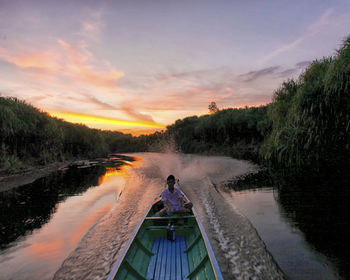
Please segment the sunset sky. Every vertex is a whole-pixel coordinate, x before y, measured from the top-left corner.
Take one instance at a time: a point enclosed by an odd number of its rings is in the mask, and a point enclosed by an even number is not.
[[[284,80],[297,77],[312,60],[335,54],[335,50],[339,48],[346,36],[350,35],[350,1],[293,1],[177,0],[51,1],[27,0],[0,0],[0,95],[17,97],[55,116],[74,122],[84,123],[91,127],[121,131],[134,134],[147,133],[160,129],[180,118],[208,113],[208,104],[214,100],[220,108],[252,106],[270,103],[274,91]]]

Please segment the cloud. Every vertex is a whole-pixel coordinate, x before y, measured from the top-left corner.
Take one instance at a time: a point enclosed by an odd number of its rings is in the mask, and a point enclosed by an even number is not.
[[[117,107],[116,107],[112,105],[99,100],[99,99],[89,94],[82,93],[82,94],[85,98],[84,99],[88,101],[90,102],[88,103],[92,103],[98,106],[102,109],[113,110],[117,110]]]
[[[167,111],[175,111],[182,110],[186,105],[193,106],[191,101],[194,97],[187,96],[185,92],[169,92],[165,95],[160,96],[156,93],[148,98],[138,98],[137,101],[139,110],[151,111],[153,112],[158,111],[162,112]]]
[[[133,121],[125,120],[117,118],[94,115],[79,113],[68,112],[62,111],[63,112],[55,111],[48,112],[53,116],[64,119],[71,122],[76,123],[80,123],[97,124],[104,125],[108,124],[118,126],[130,127],[155,128],[160,129],[165,128],[163,124],[153,122],[145,121]]]
[[[302,70],[308,67],[311,63],[311,61],[302,61],[300,62],[295,64],[295,68],[292,68],[284,70],[278,73],[278,76],[281,77],[285,77],[289,78],[293,76],[298,73],[300,73],[300,70]]]
[[[264,68],[256,71],[252,71],[245,74],[240,75],[244,80],[246,82],[251,82],[260,78],[266,76],[273,74],[277,72],[277,70],[281,69],[281,67],[279,66],[274,66],[272,67]]]
[[[278,76],[281,77],[290,77],[294,74],[295,74],[298,69],[296,68],[290,68],[292,69],[287,69],[278,73]]]
[[[232,71],[227,67],[220,67],[218,68],[189,71],[181,72],[173,72],[169,71],[169,73],[165,74],[161,74],[156,77],[157,80],[166,82],[168,81],[172,81],[176,80],[177,83],[179,79],[180,80],[188,82],[197,81],[204,81],[208,80],[209,77],[210,80],[217,79],[221,79],[223,75],[228,75],[226,74]]]
[[[264,64],[273,58],[278,56],[289,51],[291,51],[295,49],[300,43],[304,41],[305,37],[305,35],[299,38],[290,43],[284,44],[278,48],[274,50],[264,57],[258,64]]]
[[[87,38],[94,41],[98,41],[100,36],[100,27],[101,27],[100,23],[96,22],[87,22],[87,21],[82,23],[82,29],[81,33],[83,37]]]
[[[308,67],[312,62],[310,61],[302,61],[300,62],[295,65],[296,67],[296,68],[300,69]]]
[[[209,75],[213,75],[218,69],[203,69],[205,70],[190,71],[182,72],[178,72],[166,75],[159,75],[159,79],[169,80],[176,79],[186,79],[190,78],[191,79],[195,78],[199,79],[200,78],[207,77],[209,73]]]
[[[121,110],[127,114],[128,115],[137,120],[142,121],[150,122],[154,122],[153,118],[149,115],[143,114],[139,112],[136,112],[135,109],[129,106],[124,106],[126,105],[122,106],[121,105]]]
[[[295,49],[307,40],[316,35],[327,30],[328,26],[337,24],[337,20],[333,20],[330,18],[333,12],[333,9],[327,9],[315,22],[308,26],[302,34],[297,38],[293,41],[288,43],[283,44],[276,49],[271,52],[258,62],[258,64],[262,65],[274,58],[291,51],[295,51]]]
[[[161,73],[141,77],[141,81],[148,81],[148,86],[141,89],[137,88],[137,94],[134,94],[133,87],[129,87],[130,93],[126,98],[128,104],[137,104],[137,111],[148,112],[156,119],[160,118],[163,115],[174,115],[179,118],[183,114],[190,112],[190,114],[203,113],[207,112],[208,105],[211,101],[215,101],[220,108],[251,106],[256,106],[271,102],[273,93],[284,80],[296,77],[303,67],[310,63],[307,61],[301,61],[289,67],[284,67],[280,65],[275,65],[261,68],[243,73],[237,73],[227,67],[189,71],[176,71],[169,69]],[[133,82],[137,82],[136,78]]]
[[[309,61],[302,61],[300,62],[295,64],[295,67],[291,68],[285,69],[281,66],[274,66],[261,69],[243,74],[242,74],[238,77],[243,78],[244,83],[251,83],[261,78],[269,79],[284,78],[293,78],[296,74],[300,73],[300,70],[305,68],[312,63]]]
[[[165,73],[155,75],[153,81],[148,90],[145,89],[143,96],[137,96],[137,106],[139,110],[153,112],[152,115],[157,116],[161,112],[179,112],[178,118],[182,114],[188,112],[195,112],[206,113],[208,105],[211,101],[216,101],[219,107],[241,107],[246,105],[250,106],[262,104],[270,102],[277,82],[282,82],[281,73],[286,74],[285,69],[280,66],[273,66],[242,74],[233,72],[230,68],[226,67],[183,72],[177,72],[171,73],[171,70]],[[129,105],[132,102],[130,96]]]
[[[39,71],[40,79],[42,79],[42,75],[46,74],[55,77],[61,77],[68,78],[71,82],[85,85],[105,88],[110,89],[118,89],[117,80],[125,75],[123,73],[116,70],[107,62],[102,63],[94,58],[85,45],[79,46],[75,46],[63,40],[59,39],[57,41],[59,48],[58,50],[56,45],[52,50],[38,51],[33,52],[27,51],[23,53],[12,53],[0,47],[0,59],[8,62],[20,69],[25,71],[30,74],[35,74]]]
[[[42,53],[35,53],[13,57],[12,62],[17,66],[20,68],[24,69],[29,68],[37,68],[43,70],[53,71],[54,70],[58,70],[58,66],[57,55],[54,54],[49,52],[44,52]]]
[[[23,51],[0,48],[0,60],[6,61],[9,65],[7,73],[9,77],[16,77],[20,82],[12,82],[2,83],[2,87],[10,83],[10,89],[22,85],[22,88],[15,95],[24,99],[45,110],[63,110],[69,107],[78,112],[92,112],[97,109],[101,114],[104,110],[109,112],[113,111],[113,115],[117,115],[120,110],[119,106],[120,98],[124,98],[124,92],[117,83],[124,74],[114,69],[108,61],[100,61],[88,50],[86,44],[73,45],[63,40],[57,40],[55,44],[41,51],[23,50]],[[6,80],[6,75],[2,77]],[[15,96],[13,93],[8,95]]]
[[[4,48],[0,48],[0,59],[12,64],[21,69],[34,69],[51,71],[54,70],[58,70],[58,56],[54,53],[49,51],[41,52],[30,52],[19,54],[13,55]]]
[[[116,71],[108,65],[103,65],[109,69],[104,70],[100,70],[93,66],[90,62],[93,58],[91,54],[83,46],[82,50],[68,43],[63,40],[57,40],[64,50],[64,57],[65,69],[62,69],[67,76],[74,80],[93,85],[100,87],[111,88],[117,88],[116,81],[124,75],[124,73]]]
[[[97,42],[98,41],[100,40],[100,36],[101,30],[105,25],[101,20],[102,16],[102,10],[96,10],[98,11],[87,12],[88,16],[81,24],[81,29],[79,34],[85,39]]]

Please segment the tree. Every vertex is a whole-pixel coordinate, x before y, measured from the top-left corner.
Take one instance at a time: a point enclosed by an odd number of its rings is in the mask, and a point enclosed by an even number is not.
[[[218,111],[220,110],[218,108],[216,102],[215,103],[214,101],[210,103],[208,107],[210,113],[213,114],[217,112]]]

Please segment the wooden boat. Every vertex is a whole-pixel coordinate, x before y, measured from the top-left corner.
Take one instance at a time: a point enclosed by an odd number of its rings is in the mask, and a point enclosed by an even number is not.
[[[221,272],[203,226],[194,208],[192,208],[192,213],[184,215],[176,215],[168,217],[154,217],[156,210],[156,202],[161,199],[158,197],[145,214],[133,233],[109,275],[108,280],[117,279],[117,280],[128,279],[146,280],[155,279],[199,279],[223,279]],[[175,241],[167,240],[167,234],[170,222],[175,230]]]

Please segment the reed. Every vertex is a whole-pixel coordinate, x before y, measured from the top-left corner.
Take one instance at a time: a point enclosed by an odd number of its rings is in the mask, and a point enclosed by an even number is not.
[[[287,167],[310,167],[318,169],[328,166],[341,166],[348,163],[350,152],[350,139],[349,135],[350,125],[350,37],[348,37],[335,56],[314,61],[296,81],[292,80],[285,82],[274,94],[274,98],[268,109],[268,115],[272,122],[272,130],[270,134],[265,140],[260,150],[260,155],[271,165]]]

